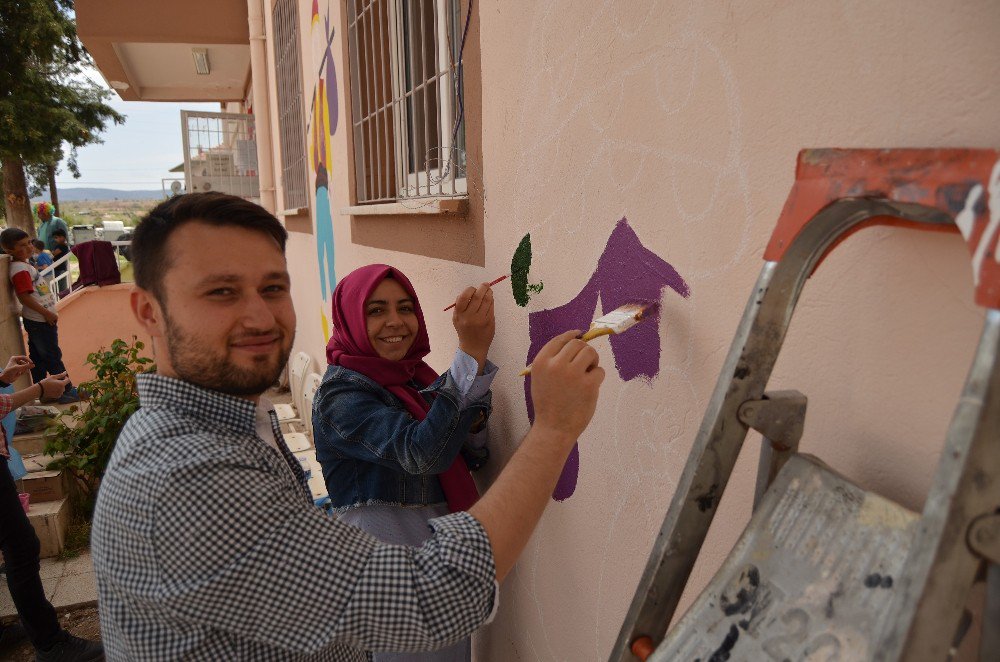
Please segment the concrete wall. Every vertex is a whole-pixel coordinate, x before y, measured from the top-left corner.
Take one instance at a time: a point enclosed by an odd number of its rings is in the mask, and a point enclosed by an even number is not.
[[[439,312],[463,286],[508,273],[517,243],[529,232],[534,250],[531,281],[545,284],[524,309],[516,305],[509,289],[497,288],[498,333],[490,358],[504,368],[494,385],[494,413],[490,426],[495,459],[484,484],[498,471],[528,427],[522,380],[515,376],[529,349],[529,313],[565,305],[585,287],[613,230],[623,216],[643,246],[675,270],[691,290],[687,298],[665,289],[662,322],[647,343],[618,362],[652,364],[652,379],[624,379],[607,342],[596,343],[609,372],[595,421],[580,443],[579,476],[571,496],[551,505],[521,562],[503,586],[499,617],[476,640],[479,660],[605,660],[672,494],[761,261],[762,251],[793,180],[795,154],[803,147],[998,146],[1000,131],[997,121],[1000,7],[992,0],[789,3],[572,2],[514,3],[485,0],[474,5],[471,71],[470,130],[482,139],[482,152],[470,162],[483,178],[472,194],[485,200],[483,218],[353,218],[336,213],[351,202],[343,19],[339,2],[320,0],[314,21],[312,2],[300,1],[305,99],[316,92],[329,29],[336,80],[324,132],[330,199],[313,200],[310,224],[294,226],[288,252],[299,320],[296,348],[322,359],[329,294],[321,291],[319,250],[331,229],[338,277],[368,262],[391,262],[412,278],[427,312],[434,367],[445,369],[457,344],[449,315]],[[984,317],[973,304],[968,253],[958,236],[931,236],[898,229],[868,229],[851,239],[827,260],[807,288],[770,387],[802,389],[811,399],[803,447],[867,487],[919,510]],[[748,519],[758,442],[749,438],[692,581],[699,588],[708,580]],[[482,242],[482,252],[454,248],[456,235]]]
[[[57,311],[59,315],[59,343],[63,353],[63,362],[75,385],[94,378],[94,373],[86,361],[87,355],[103,348],[109,348],[112,341],[119,338],[131,343],[133,335],[145,343],[145,349],[141,351],[142,356],[152,357],[152,346],[150,338],[134,318],[130,305],[130,294],[133,288],[132,282],[104,287],[88,287],[73,293],[59,302]]]

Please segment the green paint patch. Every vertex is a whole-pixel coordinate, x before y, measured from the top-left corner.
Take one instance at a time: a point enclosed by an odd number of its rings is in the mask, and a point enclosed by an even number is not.
[[[511,264],[511,276],[510,280],[514,298],[518,306],[525,307],[529,303],[531,294],[536,294],[542,291],[544,285],[540,282],[536,284],[529,284],[528,279],[532,258],[530,232],[522,238],[514,254]]]

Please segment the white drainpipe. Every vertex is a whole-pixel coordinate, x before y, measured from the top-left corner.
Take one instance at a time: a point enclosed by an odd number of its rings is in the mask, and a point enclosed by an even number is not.
[[[270,109],[268,99],[267,42],[266,38],[263,5],[266,0],[247,0],[250,48],[253,103],[253,112],[255,119],[257,144],[259,181],[262,206],[273,214],[277,214],[278,210],[275,197],[275,183],[273,167],[273,152],[271,134]]]

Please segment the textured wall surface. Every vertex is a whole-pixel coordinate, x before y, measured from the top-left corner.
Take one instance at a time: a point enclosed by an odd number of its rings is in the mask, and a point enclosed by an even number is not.
[[[644,247],[677,270],[691,290],[687,299],[665,290],[656,333],[659,368],[652,379],[609,374],[594,423],[580,442],[580,470],[572,497],[551,503],[522,560],[503,586],[499,617],[475,640],[479,660],[605,660],[674,489],[758,269],[766,242],[792,182],[796,152],[803,147],[998,146],[1000,8],[994,0],[783,2],[576,2],[512,3],[484,0],[474,6],[481,50],[485,267],[458,256],[452,262],[404,241],[420,217],[378,221],[383,240],[352,241],[359,223],[336,212],[349,203],[346,94],[339,95],[341,125],[331,138],[328,174],[338,278],[364,263],[387,261],[412,278],[427,312],[434,367],[445,369],[457,344],[449,315],[438,312],[465,286],[505,274],[524,234],[532,235],[531,283],[545,283],[525,307],[517,306],[507,282],[497,288],[498,328],[491,359],[504,368],[494,385],[493,458],[484,482],[496,473],[528,428],[523,383],[516,375],[530,349],[529,315],[565,305],[586,287],[617,223],[625,216]],[[855,235],[829,258],[808,285],[769,388],[798,388],[811,398],[803,447],[871,490],[920,509],[980,328],[983,313],[973,305],[969,257],[960,238],[876,227]],[[692,581],[699,588],[708,580],[748,518],[758,442],[750,436]],[[288,247],[300,324],[296,347],[322,359],[324,341],[315,234],[295,233]],[[343,20],[332,3],[336,70],[343,73]],[[426,226],[443,246],[466,229],[436,222]],[[324,48],[305,45],[308,80],[315,80]],[[609,342],[595,344],[608,367],[616,362]],[[308,34],[312,2],[302,1],[303,33]]]

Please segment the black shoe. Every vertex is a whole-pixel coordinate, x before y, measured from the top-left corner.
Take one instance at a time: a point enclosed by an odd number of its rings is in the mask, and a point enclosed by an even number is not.
[[[7,652],[27,640],[27,634],[23,627],[20,623],[11,623],[10,625],[0,628],[0,652]]]
[[[36,650],[36,662],[98,662],[104,660],[104,651],[101,643],[79,638],[71,635],[63,630],[58,636],[56,643],[47,650]]]

